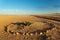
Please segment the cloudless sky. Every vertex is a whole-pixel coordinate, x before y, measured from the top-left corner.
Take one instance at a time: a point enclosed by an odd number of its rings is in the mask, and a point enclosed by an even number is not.
[[[0,15],[1,13],[6,14],[35,14],[38,13],[36,14],[47,13],[60,13],[60,0],[0,0]]]

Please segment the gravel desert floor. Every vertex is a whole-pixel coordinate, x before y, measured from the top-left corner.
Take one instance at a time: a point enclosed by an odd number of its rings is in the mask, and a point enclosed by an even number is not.
[[[60,14],[46,14],[44,15],[0,15],[0,40],[60,40]]]

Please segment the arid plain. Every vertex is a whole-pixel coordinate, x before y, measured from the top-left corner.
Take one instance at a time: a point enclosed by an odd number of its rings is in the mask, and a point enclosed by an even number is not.
[[[0,40],[56,40],[60,40],[60,14],[56,13],[58,14],[49,14],[35,15],[0,15]],[[10,24],[11,23],[16,23],[17,22],[30,22],[32,24],[25,26],[23,27],[25,28],[20,29],[19,32],[22,32],[22,34],[18,33],[18,31],[16,31],[15,35],[14,33],[12,34],[8,32],[5,32],[4,27],[5,29],[5,26]],[[13,26],[10,28],[14,29],[11,31],[15,30]],[[43,37],[40,36],[44,35],[43,36]],[[24,34],[25,33],[27,34]],[[44,39],[44,38],[45,38],[46,39]]]

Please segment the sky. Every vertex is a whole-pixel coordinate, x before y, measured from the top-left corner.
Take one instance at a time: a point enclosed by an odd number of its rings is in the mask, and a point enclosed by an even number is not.
[[[49,13],[60,13],[60,0],[0,0],[0,14],[36,14]]]

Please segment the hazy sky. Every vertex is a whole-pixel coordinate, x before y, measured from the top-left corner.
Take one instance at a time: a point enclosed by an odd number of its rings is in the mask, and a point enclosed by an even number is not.
[[[42,13],[49,13],[47,12],[52,13],[58,12],[59,14],[60,12],[60,0],[0,0],[0,13],[7,14],[30,14],[34,13],[32,14],[36,13],[34,14],[39,13],[37,14]]]

